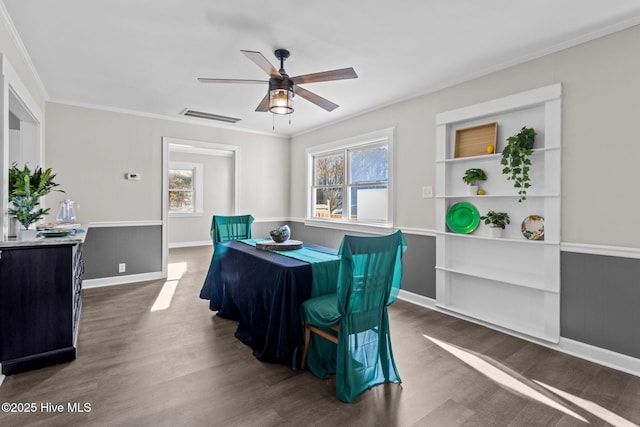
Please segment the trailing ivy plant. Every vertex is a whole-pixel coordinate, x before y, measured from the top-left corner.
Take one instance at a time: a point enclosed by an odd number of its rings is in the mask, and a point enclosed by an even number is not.
[[[531,187],[529,173],[531,165],[531,161],[529,157],[532,153],[536,133],[533,128],[523,127],[520,132],[507,138],[507,143],[502,152],[501,164],[505,166],[501,172],[507,176],[507,180],[514,180],[514,186],[518,191],[519,198],[518,203],[526,199],[526,195],[527,189]]]

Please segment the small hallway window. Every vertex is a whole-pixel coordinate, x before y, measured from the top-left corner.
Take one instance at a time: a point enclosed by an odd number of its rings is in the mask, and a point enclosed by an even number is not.
[[[179,162],[170,162],[169,169],[169,204],[169,214],[172,216],[197,216],[202,215],[202,195],[203,191],[202,186],[202,164]]]

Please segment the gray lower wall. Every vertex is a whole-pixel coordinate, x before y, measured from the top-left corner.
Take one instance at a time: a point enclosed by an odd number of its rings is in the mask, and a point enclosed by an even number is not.
[[[402,289],[419,295],[435,299],[436,295],[435,256],[435,237],[404,233],[408,246],[407,251],[403,258],[403,274]],[[324,228],[306,226],[300,223],[293,222],[289,224],[292,231],[292,239],[315,243],[324,246],[338,249],[345,234],[367,235],[364,233],[347,233],[343,231]]]
[[[628,258],[588,254],[561,252],[561,336],[640,359],[640,280],[640,260]]]
[[[160,224],[151,226],[96,227],[89,227],[83,249],[83,256],[85,264],[85,270],[84,279],[91,279],[157,272],[162,271],[162,228]],[[126,273],[118,273],[119,263],[126,263]]]

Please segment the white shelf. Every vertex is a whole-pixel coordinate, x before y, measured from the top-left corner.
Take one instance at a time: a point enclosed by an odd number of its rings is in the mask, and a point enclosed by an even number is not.
[[[462,163],[467,162],[487,160],[492,160],[496,158],[500,161],[502,157],[502,152],[490,154],[456,158],[452,158],[442,159],[436,160],[436,163]],[[560,147],[545,147],[543,148],[536,148],[532,150],[532,156],[543,153],[551,151],[555,151],[560,150]]]
[[[450,195],[439,195],[435,196],[436,198],[449,199],[479,199],[502,198],[513,198],[518,199],[520,195],[516,194],[490,194],[480,195],[458,194],[454,194]],[[527,199],[532,198],[559,198],[561,194],[526,194]]]
[[[515,244],[540,245],[550,245],[555,246],[560,244],[560,241],[538,240],[530,240],[523,237],[522,238],[496,237],[474,234],[465,234],[452,232],[448,231],[442,232],[436,231],[435,235],[443,235],[449,237],[467,239],[475,239],[486,240],[494,242],[498,244],[505,243],[507,244],[511,243]]]
[[[530,276],[523,272],[508,271],[502,270],[501,271],[495,270],[491,271],[487,270],[483,271],[478,268],[463,270],[438,266],[436,265],[436,270],[444,271],[444,272],[484,279],[509,285],[518,286],[545,292],[559,294],[559,290],[549,290],[544,288],[544,282]]]
[[[481,316],[476,312],[469,310],[459,308],[455,306],[438,303],[436,303],[436,307],[448,311],[450,311],[471,319],[482,317],[483,322],[497,326],[501,328],[508,329],[530,336],[538,338],[547,341],[558,342],[558,339],[552,336],[548,336],[542,328],[535,328],[517,325],[507,328],[504,327],[504,320],[491,316]]]

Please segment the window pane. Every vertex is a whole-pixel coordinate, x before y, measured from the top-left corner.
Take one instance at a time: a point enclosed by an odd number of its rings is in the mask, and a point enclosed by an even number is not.
[[[343,192],[341,187],[336,187],[334,188],[329,188],[315,189],[315,198],[316,202],[312,214],[314,217],[335,218],[342,218]]]
[[[191,169],[169,169],[169,212],[180,213],[190,213],[194,212],[194,208],[193,203],[194,199],[193,184],[193,177],[194,171]]]
[[[190,213],[194,211],[193,204],[193,191],[171,190],[169,192],[169,211],[171,212]]]
[[[192,190],[193,180],[193,170],[178,170],[174,169],[169,171],[169,190],[177,190],[179,189],[184,190]]]
[[[350,191],[351,197],[350,219],[362,222],[386,222],[388,217],[388,189],[386,185],[382,186],[374,186],[352,187]]]
[[[350,168],[351,176],[350,183],[360,183],[388,181],[388,146],[376,146],[374,147],[367,147],[350,151]]]
[[[339,185],[344,183],[344,153],[335,154],[315,157],[314,162],[315,185],[321,186],[328,185]]]

